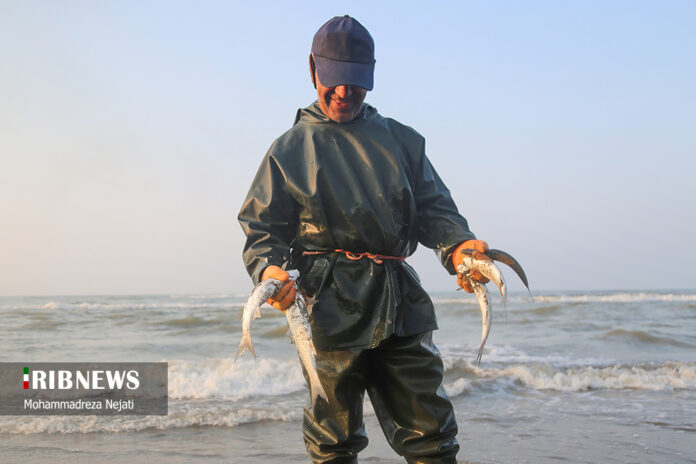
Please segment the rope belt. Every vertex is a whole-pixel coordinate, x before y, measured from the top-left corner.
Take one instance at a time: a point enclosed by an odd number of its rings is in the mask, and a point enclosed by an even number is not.
[[[405,261],[406,257],[389,256],[385,255],[377,254],[366,252],[357,253],[341,249],[336,249],[332,251],[304,251],[302,256],[313,255],[319,255],[331,253],[343,253],[348,259],[356,261],[363,258],[367,258],[372,260],[378,264],[382,264],[384,260],[392,260]]]

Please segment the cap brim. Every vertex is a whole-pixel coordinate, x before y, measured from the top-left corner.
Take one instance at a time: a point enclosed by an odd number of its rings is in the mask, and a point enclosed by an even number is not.
[[[369,91],[373,89],[374,63],[359,63],[333,60],[326,58],[314,55],[314,59],[319,80],[324,87],[333,87],[341,85],[351,85],[360,87]]]

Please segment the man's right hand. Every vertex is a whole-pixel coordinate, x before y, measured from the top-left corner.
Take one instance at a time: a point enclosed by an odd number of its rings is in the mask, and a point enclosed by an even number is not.
[[[279,266],[271,265],[262,272],[262,281],[271,278],[281,281],[286,283],[276,294],[267,300],[270,305],[279,310],[284,311],[294,302],[296,291],[294,285],[294,281],[290,280],[289,274]]]

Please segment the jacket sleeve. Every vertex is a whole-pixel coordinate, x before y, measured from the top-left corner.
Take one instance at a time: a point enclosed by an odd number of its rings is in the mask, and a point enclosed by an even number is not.
[[[456,272],[451,261],[451,254],[455,247],[464,241],[477,238],[469,229],[467,221],[458,211],[449,191],[425,154],[425,142],[421,137],[420,152],[416,157],[415,196],[417,211],[417,232],[419,242],[428,247],[436,250],[444,267],[453,276]]]
[[[283,266],[289,259],[291,243],[295,235],[297,218],[295,211],[296,207],[294,201],[287,191],[283,172],[277,160],[272,154],[272,146],[262,162],[252,184],[238,216],[239,223],[247,237],[243,252],[243,258],[245,266],[255,285],[259,283],[263,270],[270,265]]]

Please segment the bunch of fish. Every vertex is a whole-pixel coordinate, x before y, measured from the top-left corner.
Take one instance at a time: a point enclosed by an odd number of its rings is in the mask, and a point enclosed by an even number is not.
[[[316,351],[313,343],[310,323],[305,299],[295,283],[296,290],[295,302],[284,311],[288,322],[289,329],[301,362],[309,379],[313,407],[320,396],[328,403],[327,396],[319,379],[316,367]],[[266,279],[258,284],[251,293],[244,307],[242,317],[242,338],[235,359],[239,358],[245,351],[249,351],[256,358],[251,338],[251,325],[254,320],[260,317],[260,308],[266,300],[276,294],[285,283],[275,279]],[[300,273],[296,270],[289,270],[291,280],[296,280]]]
[[[512,268],[522,281],[529,292],[528,282],[524,271],[518,261],[509,254],[501,250],[489,249],[485,254],[472,249],[462,249],[463,258],[457,269],[457,273],[461,275],[468,281],[477,297],[482,315],[482,333],[481,342],[476,361],[480,364],[484,346],[488,337],[492,321],[492,308],[489,302],[485,285],[473,278],[472,271],[476,271],[495,283],[501,294],[504,306],[506,307],[506,288],[504,279],[502,274],[495,264],[494,260],[506,264]]]

